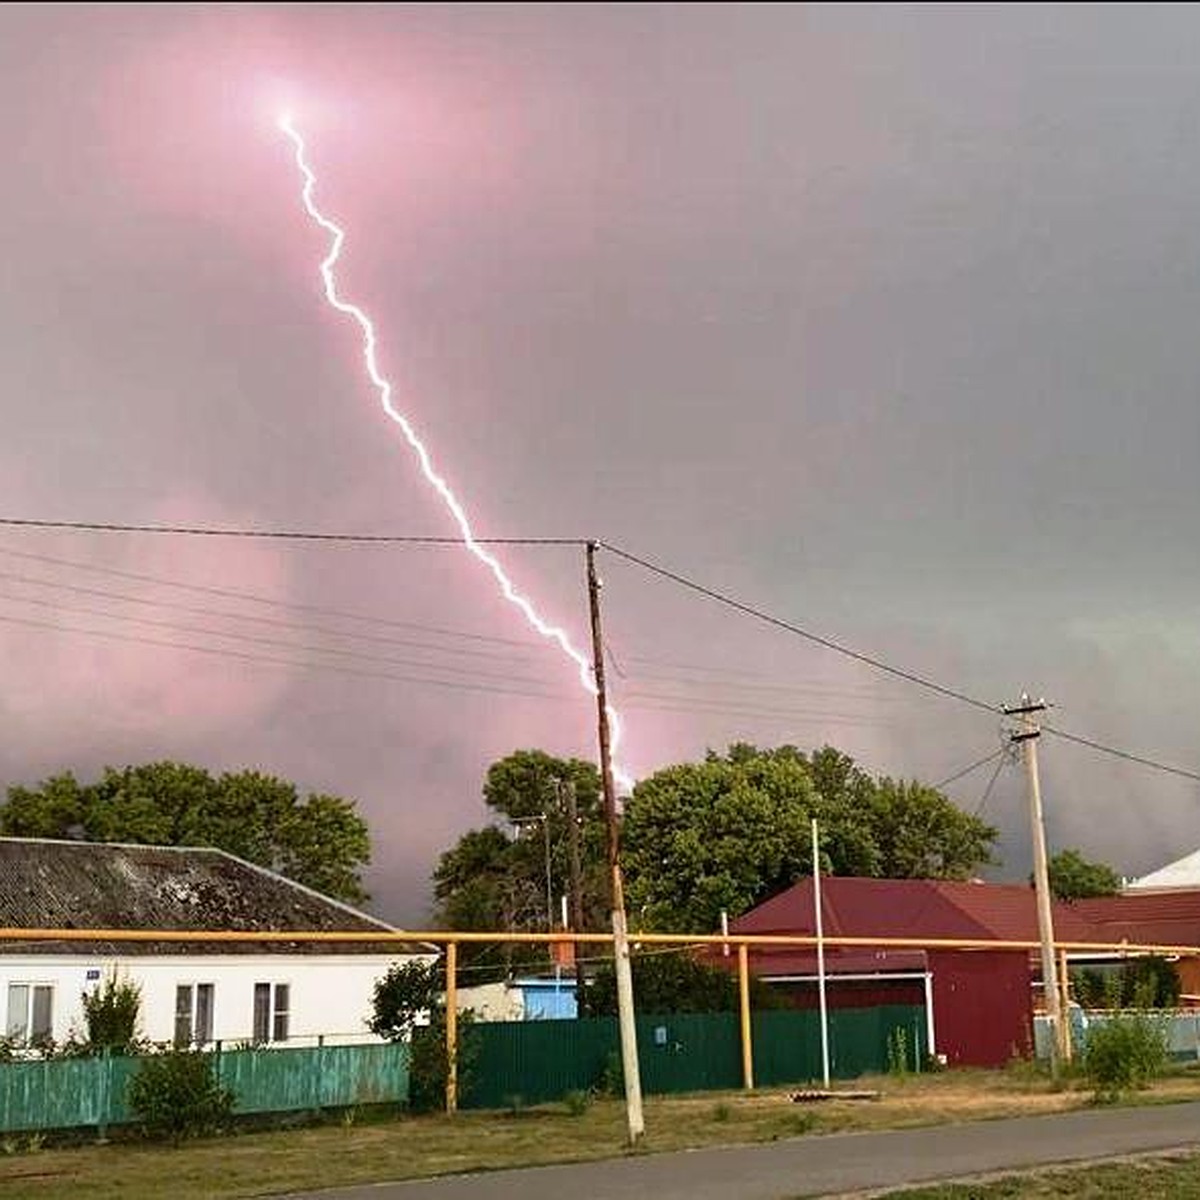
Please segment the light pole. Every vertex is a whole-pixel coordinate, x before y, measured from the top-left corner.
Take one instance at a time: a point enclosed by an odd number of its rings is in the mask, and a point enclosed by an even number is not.
[[[538,823],[542,825],[544,837],[546,903],[547,923],[548,932],[554,932],[553,901],[553,894],[549,821],[548,815],[544,813],[518,818],[510,818],[509,823],[515,827]]]

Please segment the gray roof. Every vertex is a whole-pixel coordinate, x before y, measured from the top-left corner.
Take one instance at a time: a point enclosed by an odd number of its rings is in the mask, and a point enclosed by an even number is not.
[[[283,931],[394,932],[394,926],[218,849],[0,838],[0,928],[53,929],[225,930],[239,932]],[[218,953],[399,954],[428,952],[429,947],[402,943],[209,942],[205,943],[60,941],[50,942],[0,940],[0,953],[68,953],[121,955]]]

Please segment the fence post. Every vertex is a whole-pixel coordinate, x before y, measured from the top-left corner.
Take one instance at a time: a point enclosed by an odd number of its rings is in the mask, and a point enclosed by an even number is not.
[[[446,946],[446,993],[445,1034],[446,1042],[447,1070],[445,1094],[445,1107],[448,1114],[456,1113],[458,1100],[457,1021],[457,942],[450,940]]]
[[[754,1090],[753,1051],[752,1030],[749,993],[748,952],[746,943],[742,942],[738,946],[739,1005],[743,1087],[746,1090]]]
[[[112,1098],[112,1057],[108,1047],[104,1047],[101,1052],[100,1067],[100,1095],[98,1109],[97,1140],[101,1142],[107,1142],[107,1129],[110,1122]]]

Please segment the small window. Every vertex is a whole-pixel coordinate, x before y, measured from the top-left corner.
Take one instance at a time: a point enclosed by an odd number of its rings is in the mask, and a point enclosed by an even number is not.
[[[193,1044],[202,1045],[212,1041],[215,986],[210,983],[178,985],[176,991],[175,1024],[174,1040],[177,1047],[185,1047]]]
[[[290,985],[285,983],[274,984],[263,982],[255,984],[254,991],[253,1026],[253,1039],[255,1043],[282,1042],[288,1040],[290,1024]]]
[[[270,1019],[271,1001],[271,985],[267,983],[256,983],[254,989],[253,1040],[256,1044],[269,1042],[271,1029]]]
[[[9,985],[7,1019],[5,1028],[7,1037],[15,1043],[37,1045],[51,1040],[53,1026],[53,986],[46,984],[13,983]]]
[[[272,1041],[283,1042],[288,1039],[289,1021],[289,1010],[290,988],[288,984],[276,984],[274,991],[275,1001],[274,1005]]]

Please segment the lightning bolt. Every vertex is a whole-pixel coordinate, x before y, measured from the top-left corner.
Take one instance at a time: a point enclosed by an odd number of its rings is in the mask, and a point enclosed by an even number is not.
[[[597,694],[592,668],[586,657],[573,645],[565,630],[545,620],[528,597],[519,592],[499,560],[477,540],[464,506],[442,474],[436,469],[432,456],[407,417],[393,403],[393,385],[379,368],[377,352],[378,338],[372,319],[361,307],[343,298],[338,291],[335,272],[346,238],[345,230],[321,211],[314,198],[318,180],[308,161],[306,146],[289,113],[280,117],[278,125],[293,145],[295,164],[303,179],[301,198],[306,214],[330,237],[329,250],[319,266],[326,300],[333,309],[356,322],[361,335],[363,364],[386,416],[397,425],[416,458],[422,474],[445,505],[460,533],[467,551],[491,574],[505,600],[519,610],[529,626],[542,638],[556,645],[576,666],[581,686],[593,697]],[[618,712],[608,705],[614,761],[623,729]],[[631,790],[634,780],[614,762],[614,776],[622,789]]]

